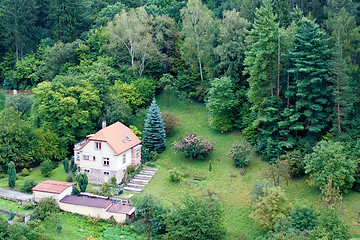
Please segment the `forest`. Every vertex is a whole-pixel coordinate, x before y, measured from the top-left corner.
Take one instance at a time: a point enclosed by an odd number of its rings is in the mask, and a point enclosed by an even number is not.
[[[263,161],[276,165],[279,159],[290,159],[294,162],[304,159],[308,164],[294,175],[309,174],[316,186],[326,188],[330,180],[341,192],[360,191],[360,29],[360,1],[356,0],[176,0],[1,0],[0,6],[0,163],[2,172],[6,172],[8,163],[13,161],[18,169],[34,167],[46,160],[59,161],[71,155],[74,144],[100,129],[102,120],[109,124],[119,121],[142,133],[147,110],[155,96],[165,93],[168,107],[177,98],[185,107],[194,101],[206,105],[210,128],[218,132],[227,133],[238,130]],[[17,89],[18,95],[7,94]]]

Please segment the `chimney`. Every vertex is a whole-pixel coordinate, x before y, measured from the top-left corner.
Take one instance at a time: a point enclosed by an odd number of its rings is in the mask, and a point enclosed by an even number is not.
[[[106,124],[107,125],[105,120],[103,120],[102,123],[102,129],[106,128]]]

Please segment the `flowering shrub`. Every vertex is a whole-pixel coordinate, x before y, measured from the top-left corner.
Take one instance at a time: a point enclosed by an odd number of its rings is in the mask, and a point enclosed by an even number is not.
[[[245,142],[241,144],[233,144],[232,148],[230,149],[228,154],[230,157],[234,162],[234,164],[236,167],[243,168],[249,165],[250,163],[251,145],[246,142]]]
[[[184,138],[180,138],[178,142],[176,141],[172,144],[176,151],[176,153],[179,151],[184,153],[186,158],[195,159],[204,159],[206,155],[210,153],[213,149],[214,144],[206,139],[202,139],[197,137],[196,134],[190,133]]]

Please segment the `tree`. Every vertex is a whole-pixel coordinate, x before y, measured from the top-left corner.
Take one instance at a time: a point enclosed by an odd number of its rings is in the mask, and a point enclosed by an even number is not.
[[[13,188],[15,187],[16,175],[16,171],[14,162],[10,161],[8,165],[8,183],[9,187]]]
[[[77,141],[94,131],[98,119],[100,115],[100,110],[102,103],[100,100],[97,92],[92,85],[84,80],[79,80],[73,76],[59,76],[52,82],[45,82],[41,83],[33,91],[34,103],[31,116],[34,125],[45,129],[49,129],[57,134],[61,141],[61,146],[69,147]]]
[[[11,107],[16,111],[17,111],[22,114],[21,115],[22,119],[26,119],[28,118],[30,114],[30,110],[33,103],[33,99],[32,99],[31,95],[22,95],[18,94],[20,95],[8,95],[6,96],[6,100],[5,109],[11,108]]]
[[[222,78],[211,80],[211,87],[208,93],[208,99],[206,103],[206,107],[208,111],[209,117],[209,121],[210,127],[221,132],[228,131],[232,130],[235,126],[239,117],[239,113],[240,105],[237,93],[236,94],[235,85],[229,77],[220,77]]]
[[[250,22],[240,16],[240,13],[233,9],[234,10],[224,12],[224,16],[219,27],[219,31],[220,33],[218,41],[219,41],[218,46],[214,49],[214,53],[216,57],[216,63],[215,67],[217,76],[225,75],[233,79],[239,79],[242,75],[243,67],[243,63],[245,55],[245,37],[246,29],[250,26]]]
[[[167,233],[165,238],[170,239],[197,240],[204,239],[224,239],[224,235],[225,235],[222,218],[222,211],[217,200],[203,199],[195,197],[186,196],[180,204],[173,207],[165,220]]]
[[[179,151],[183,153],[184,153],[186,158],[195,159],[204,159],[209,153],[213,151],[213,149],[214,143],[210,142],[206,139],[202,139],[196,136],[198,135],[191,133],[188,133],[185,138],[180,137],[179,141],[178,142],[176,141],[172,143],[175,149],[176,154]]]
[[[65,158],[62,162],[65,172],[68,173],[69,171],[69,159],[67,158]]]
[[[342,191],[346,191],[352,187],[354,180],[354,176],[356,169],[356,164],[355,160],[349,155],[343,143],[339,142],[330,141],[326,141],[322,140],[313,148],[313,152],[305,156],[305,161],[306,165],[305,168],[306,172],[310,175],[312,183],[318,187],[322,188],[331,180],[334,187],[338,187]]]
[[[167,137],[172,136],[176,133],[176,129],[181,126],[181,125],[178,118],[174,115],[169,112],[166,111],[161,114],[161,118],[163,119],[165,126],[165,132]]]
[[[184,42],[181,48],[182,59],[190,66],[197,66],[199,69],[201,81],[204,82],[203,69],[212,77],[212,66],[213,62],[212,55],[213,45],[215,38],[215,22],[212,16],[212,11],[202,4],[200,0],[188,0],[186,8],[181,9],[181,15],[183,27],[181,33],[184,38]]]
[[[269,188],[265,189],[263,198],[261,196],[259,200],[254,207],[254,211],[250,214],[255,220],[257,222],[263,227],[267,230],[273,229],[275,221],[278,216],[288,216],[291,210],[291,206],[288,201],[283,191],[278,187],[274,188]]]
[[[86,173],[80,173],[77,175],[77,179],[79,187],[81,192],[85,192],[88,184],[88,178]]]
[[[279,160],[282,161],[286,161],[289,165],[289,172],[292,177],[297,177],[301,176],[305,173],[305,169],[304,157],[301,153],[300,151],[296,150],[290,152],[286,152],[286,154],[280,156]]]
[[[266,100],[270,97],[274,96],[274,81],[275,77],[273,72],[277,65],[278,53],[278,49],[279,25],[276,21],[276,15],[273,14],[272,7],[269,0],[266,0],[261,8],[257,9],[255,14],[256,18],[252,28],[244,41],[248,44],[248,51],[245,52],[244,66],[245,65],[244,73],[249,74],[249,78],[247,80],[249,83],[249,87],[248,96],[249,100],[253,105],[253,110],[261,110]]]
[[[107,46],[109,50],[115,50],[115,52],[123,61],[131,66],[133,70],[137,70],[140,77],[142,76],[146,66],[149,61],[154,62],[162,57],[157,41],[157,38],[162,38],[161,26],[161,22],[157,22],[152,15],[148,14],[143,7],[138,7],[140,8],[132,9],[128,12],[123,9],[120,14],[115,15],[114,20],[108,23],[106,30],[110,38],[110,42]]]
[[[170,74],[164,74],[159,80],[162,85],[163,85],[164,89],[164,90],[167,94],[168,95],[167,100],[167,104],[169,108],[170,106],[171,96],[177,94],[178,92],[178,87],[175,80],[174,76],[173,76]]]
[[[53,164],[50,160],[47,160],[43,162],[40,165],[40,169],[41,173],[44,177],[48,177],[51,173],[53,169],[54,169]]]
[[[154,98],[148,110],[147,119],[146,117],[145,122],[143,134],[143,145],[149,152],[154,151],[158,152],[156,153],[161,153],[165,150],[166,146],[165,139],[166,136],[165,131],[165,127],[163,119],[161,117],[161,113],[155,99]]]
[[[318,219],[319,215],[316,211],[316,210],[311,207],[304,205],[305,206],[296,205],[290,214],[291,222],[291,226],[296,229],[300,231],[308,230],[312,230],[318,226]]]
[[[326,39],[324,37],[325,33],[319,29],[319,26],[313,21],[303,18],[300,22],[293,39],[292,47],[289,54],[290,62],[290,66],[289,70],[290,76],[290,89],[286,94],[291,97],[290,101],[292,105],[290,107],[293,111],[289,118],[292,122],[290,129],[301,132],[309,137],[318,137],[328,127],[327,123],[327,119],[329,115],[327,107],[331,102],[331,93],[328,89],[331,84],[328,79],[329,65],[329,61],[330,57]]]

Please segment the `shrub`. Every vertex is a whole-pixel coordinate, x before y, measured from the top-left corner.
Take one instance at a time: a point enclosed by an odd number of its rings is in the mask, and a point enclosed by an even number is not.
[[[304,155],[302,155],[300,151],[296,150],[294,151],[288,152],[285,154],[280,156],[280,160],[288,162],[290,169],[289,167],[289,172],[292,177],[297,177],[301,176],[305,174],[305,170]]]
[[[68,173],[69,169],[69,158],[68,160],[67,158],[62,161],[62,162],[65,172]]]
[[[79,173],[77,177],[78,184],[81,192],[85,192],[88,184],[88,178],[86,174],[87,173]]]
[[[253,202],[257,202],[260,198],[265,196],[265,193],[266,189],[274,187],[274,185],[270,183],[266,182],[268,183],[260,182],[256,182],[251,192],[251,193],[253,196],[252,200]]]
[[[24,168],[21,173],[21,175],[25,177],[30,175],[30,173],[27,168]]]
[[[78,196],[80,194],[80,190],[75,186],[72,191],[71,195],[76,196]],[[98,193],[93,193],[96,194],[98,195]]]
[[[117,180],[115,175],[113,175],[110,180],[112,185],[116,186],[117,184]]]
[[[151,151],[149,155],[149,160],[152,161],[156,161],[160,158],[160,154],[159,154],[155,151]]]
[[[290,212],[291,222],[291,227],[300,231],[307,230],[311,230],[318,226],[318,214],[313,208],[306,206],[295,206],[291,213]]]
[[[9,187],[13,188],[15,187],[16,175],[16,171],[14,162],[10,161],[8,165],[8,183]]]
[[[169,170],[170,181],[171,180],[173,182],[180,182],[182,179],[182,174],[178,171],[174,169],[175,170]]]
[[[179,151],[184,153],[186,158],[195,159],[204,159],[206,155],[207,155],[214,150],[213,149],[214,144],[206,139],[202,139],[197,137],[196,134],[190,133],[185,137],[187,138],[180,138],[178,142],[174,141],[176,142],[172,143],[175,149],[175,153]]]
[[[56,231],[57,233],[61,233],[61,232],[63,228],[62,223],[61,225],[60,223],[56,225]]]
[[[249,165],[250,164],[250,160],[251,148],[250,144],[246,142],[245,142],[241,144],[233,144],[232,148],[230,149],[228,154],[233,161],[234,161],[234,165],[239,168],[243,168]]]
[[[27,201],[22,205],[24,209],[28,210],[30,209],[34,209],[36,206],[34,201],[30,200]]]
[[[104,182],[101,186],[101,195],[108,196],[110,196],[111,195],[110,190],[110,184],[108,182]]]
[[[32,188],[36,186],[38,184],[32,179],[26,179],[23,186],[20,190],[21,192],[32,193]]]
[[[44,220],[47,217],[59,211],[59,208],[53,198],[44,198],[38,203],[36,208],[32,216],[32,219]]]
[[[72,174],[68,174],[66,181],[69,182],[73,182],[74,178],[73,178]]]
[[[4,173],[0,173],[0,179],[5,177],[5,174]]]
[[[33,170],[33,168],[31,168],[30,167],[29,172],[32,172]]]
[[[43,162],[40,165],[40,169],[41,173],[44,177],[48,177],[53,169],[53,165],[51,161],[49,160],[47,160]]]
[[[149,167],[151,167],[155,168],[158,166],[154,163],[148,162],[150,163],[145,164]]]
[[[180,120],[176,118],[175,115],[172,114],[166,111],[161,114],[161,118],[164,120],[165,128],[165,132],[167,137],[172,136],[176,133],[176,128],[180,127],[181,125],[179,121]]]
[[[354,176],[356,169],[356,163],[355,159],[351,157],[343,143],[339,142],[327,141],[320,141],[313,149],[313,153],[309,154],[305,156],[306,169],[306,173],[309,173],[313,184],[318,186],[322,188],[331,180],[334,187],[338,187],[342,191],[347,191],[347,189],[351,188],[354,182]]]

